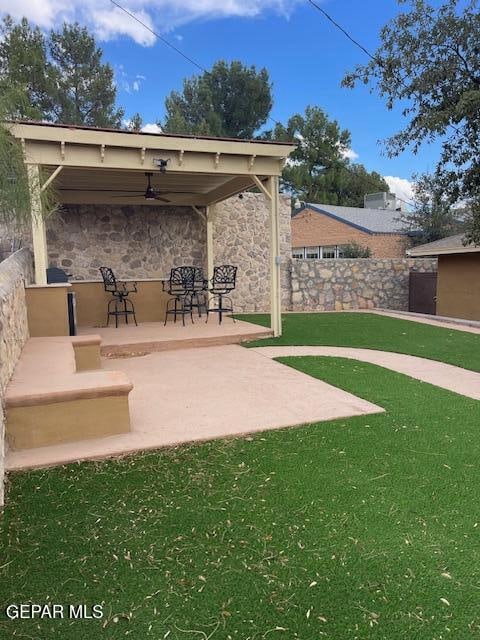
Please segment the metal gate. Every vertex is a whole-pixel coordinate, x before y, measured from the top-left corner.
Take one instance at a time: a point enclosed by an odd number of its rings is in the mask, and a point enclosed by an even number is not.
[[[420,273],[411,270],[409,284],[409,311],[435,315],[436,311],[437,279],[437,272]]]

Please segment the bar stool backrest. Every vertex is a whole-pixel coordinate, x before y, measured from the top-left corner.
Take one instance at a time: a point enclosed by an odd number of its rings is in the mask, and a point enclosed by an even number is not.
[[[214,267],[212,283],[212,291],[222,291],[226,293],[230,292],[235,289],[236,283],[236,279],[237,267],[230,265],[222,265]]]
[[[194,286],[194,279],[195,275],[194,271],[194,267],[186,266],[176,267],[171,269],[169,281],[169,293],[172,295],[184,295],[193,290]]]
[[[110,267],[100,267],[99,269],[103,278],[104,288],[105,291],[117,291],[117,283],[116,278],[113,271]]]

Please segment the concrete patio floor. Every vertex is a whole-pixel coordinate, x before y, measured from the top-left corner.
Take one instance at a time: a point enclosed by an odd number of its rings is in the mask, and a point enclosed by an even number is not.
[[[194,323],[187,319],[184,327],[180,320],[175,323],[170,321],[164,326],[163,322],[140,323],[137,327],[133,324],[107,327],[80,327],[78,331],[79,335],[97,334],[101,336],[102,342],[101,351],[104,356],[118,355],[127,356],[131,354],[148,353],[158,351],[230,344],[267,337],[273,335],[271,330],[258,325],[225,317],[222,324],[218,324],[218,318],[212,317],[207,324],[204,318],[194,317]]]
[[[246,349],[237,345],[222,346],[152,353],[139,357],[112,359],[103,359],[103,368],[125,372],[134,386],[130,394],[130,408],[132,429],[131,433],[34,449],[8,452],[5,467],[10,470],[60,464],[78,460],[99,458],[136,451],[222,437],[235,436],[254,432],[379,412],[384,409],[270,359],[252,349]]]

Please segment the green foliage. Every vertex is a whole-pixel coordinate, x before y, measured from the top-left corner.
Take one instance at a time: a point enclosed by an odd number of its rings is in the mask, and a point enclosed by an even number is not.
[[[354,241],[353,241],[341,247],[341,258],[371,258],[371,249],[367,246],[363,246]]]
[[[441,153],[436,169],[436,176],[450,202],[467,201],[472,212],[468,230],[469,241],[480,243],[480,14],[477,0],[471,0],[467,3],[460,0],[448,0],[439,6],[433,6],[424,0],[400,0],[401,5],[408,6],[380,31],[381,45],[369,63],[358,67],[343,79],[344,86],[353,87],[358,83],[369,84],[384,98],[389,109],[400,106],[407,122],[406,126],[386,142],[389,156],[397,156],[409,147],[416,153],[424,142],[440,141]]]
[[[7,101],[13,103],[8,105],[8,112],[14,117],[25,117],[33,119],[50,118],[52,108],[52,96],[55,89],[52,74],[52,68],[47,59],[45,37],[38,27],[33,28],[25,17],[17,25],[10,16],[6,16],[0,26],[0,87],[2,91],[11,96],[13,91],[26,95],[28,100],[21,99],[16,106],[7,96]]]
[[[0,97],[0,225],[6,234],[13,240],[19,233],[22,227],[31,222],[30,192],[26,166],[24,162],[21,148],[17,140],[10,134],[8,124],[2,124],[10,119],[20,110],[28,108],[28,96],[17,87],[9,87],[3,82]],[[46,216],[51,215],[56,209],[55,197],[51,188],[47,188],[42,193],[42,214]]]
[[[246,138],[252,138],[256,130],[266,122],[272,106],[271,86],[267,70],[262,68],[258,73],[254,66],[248,67],[236,60],[229,64],[223,60],[215,63],[209,72],[184,80],[182,92],[172,91],[165,101],[166,117],[162,127],[166,132],[176,133]]]
[[[412,212],[404,212],[400,217],[406,229],[413,232],[412,237],[413,245],[428,243],[461,232],[465,227],[464,213],[458,210],[453,209],[448,199],[445,195],[444,189],[435,176],[426,174],[415,177],[414,187],[415,207]]]
[[[137,111],[129,120],[126,128],[131,131],[133,131],[137,132],[141,131],[143,124],[143,119]]]
[[[25,17],[17,25],[8,15],[1,25],[0,56],[0,86],[12,87],[26,93],[28,102],[17,107],[12,116],[75,124],[83,124],[104,127],[120,127],[123,111],[115,107],[116,91],[112,66],[102,63],[103,53],[87,30],[76,23],[71,25],[64,24],[61,30],[51,32],[47,39],[38,28],[33,28]]]
[[[85,28],[76,23],[71,25],[64,24],[61,31],[51,33],[49,43],[50,54],[54,69],[53,73],[57,89],[54,108],[57,121],[75,124],[83,124],[104,127],[120,127],[124,110],[115,108],[116,91],[113,70],[110,65],[102,63],[102,50],[97,47],[94,39]]]
[[[377,172],[369,173],[361,164],[351,164],[345,154],[351,143],[350,131],[340,128],[337,121],[329,119],[323,110],[316,106],[307,106],[304,115],[296,114],[290,118],[286,126],[278,123],[274,130],[264,133],[263,138],[285,141],[294,140],[298,143],[282,173],[282,187],[302,201],[349,206],[363,206],[364,195],[369,192],[388,191],[388,185]]]

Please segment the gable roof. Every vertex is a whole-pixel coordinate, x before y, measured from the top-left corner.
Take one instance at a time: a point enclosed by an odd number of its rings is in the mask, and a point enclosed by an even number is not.
[[[331,205],[323,204],[305,203],[299,209],[294,212],[293,217],[305,210],[311,210],[328,216],[355,228],[367,233],[398,234],[407,235],[412,232],[405,230],[404,226],[400,219],[401,212],[389,210]]]
[[[411,257],[420,256],[450,254],[465,253],[480,252],[480,246],[476,246],[472,244],[468,245],[464,245],[464,234],[458,234],[415,247],[406,252]]]

